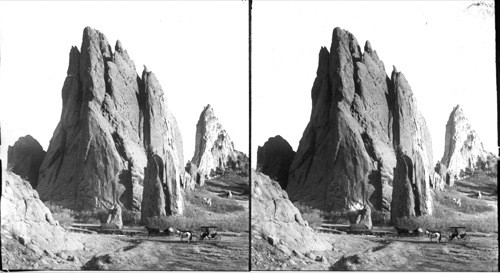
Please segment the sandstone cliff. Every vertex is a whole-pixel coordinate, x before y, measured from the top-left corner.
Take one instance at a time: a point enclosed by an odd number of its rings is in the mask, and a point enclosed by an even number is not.
[[[354,209],[362,204],[371,204],[374,208],[387,211],[391,210],[391,198],[394,190],[399,190],[397,185],[407,183],[396,178],[402,176],[396,174],[398,159],[395,152],[398,147],[410,158],[412,164],[419,164],[411,180],[415,185],[415,190],[404,194],[402,198],[418,198],[419,208],[411,207],[412,213],[423,214],[431,213],[431,202],[429,190],[429,180],[433,171],[432,146],[429,133],[424,119],[417,110],[415,98],[403,74],[394,70],[390,78],[386,75],[383,63],[367,40],[363,53],[356,39],[351,33],[339,28],[334,28],[330,50],[321,47],[316,78],[311,91],[312,107],[310,121],[304,132],[295,157],[290,168],[287,190],[292,200],[298,200],[322,209],[332,210]],[[410,213],[406,211],[397,216]]]
[[[228,167],[228,161],[237,162],[237,153],[234,149],[234,145],[229,136],[217,119],[214,114],[213,108],[209,105],[207,105],[202,112],[196,127],[195,152],[191,161],[191,162],[197,166],[197,171],[203,178],[210,178],[217,168],[224,170]]]
[[[290,201],[286,192],[282,190],[278,183],[272,180],[268,177],[251,169],[252,193],[252,234],[260,236],[271,244],[304,253],[314,250],[322,251],[331,249],[332,247],[330,243],[324,241],[310,226],[303,220],[299,211]]]
[[[477,134],[472,128],[461,107],[457,104],[450,114],[446,127],[445,140],[445,150],[441,162],[445,165],[452,176],[460,176],[461,171],[465,171],[466,167],[472,170],[476,169],[477,160],[486,161],[488,153],[484,149],[483,144]]]
[[[88,27],[84,29],[81,50],[75,47],[71,49],[67,74],[62,91],[63,108],[60,121],[53,135],[45,158],[40,169],[38,190],[42,199],[55,201],[63,205],[80,209],[108,208],[115,204],[120,204],[129,209],[140,210],[142,200],[144,172],[149,161],[145,151],[149,149],[160,156],[169,168],[164,180],[171,184],[168,190],[176,192],[183,176],[182,140],[173,116],[166,109],[161,88],[154,75],[145,68],[141,78],[137,73],[133,62],[119,40],[113,51],[105,36],[98,31]]]
[[[38,183],[39,170],[45,155],[45,152],[39,142],[30,135],[27,135],[18,139],[13,146],[8,146],[8,154],[7,163],[12,172],[22,177],[29,182],[34,189],[37,187]]]
[[[52,214],[39,198],[38,193],[34,191],[29,183],[9,171],[5,171],[2,181],[1,212],[1,225],[2,241],[12,239],[17,239],[20,243],[37,252],[43,252],[44,249],[54,253],[60,250],[75,250],[83,248],[83,244],[75,239],[60,226],[57,221],[53,219]]]
[[[278,135],[270,138],[265,142],[263,146],[259,146],[257,152],[257,169],[279,183],[282,189],[286,189],[289,169],[295,155],[295,153],[287,141]]]

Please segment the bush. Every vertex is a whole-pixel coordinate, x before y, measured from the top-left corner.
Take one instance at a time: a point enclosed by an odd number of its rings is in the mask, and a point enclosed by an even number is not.
[[[141,225],[140,224],[141,216],[141,212],[124,209],[123,211],[122,209],[122,221],[124,225],[135,226]]]
[[[323,212],[321,210],[312,208],[312,207],[305,205],[300,202],[295,202],[294,204],[297,208],[301,214],[303,220],[307,221],[309,226],[315,228],[317,228],[321,226],[325,220],[323,216]]]
[[[50,202],[46,202],[45,204],[49,209],[52,213],[53,218],[58,221],[61,226],[65,227],[69,227],[75,220],[73,216],[73,211],[69,209],[63,207],[52,203]]]

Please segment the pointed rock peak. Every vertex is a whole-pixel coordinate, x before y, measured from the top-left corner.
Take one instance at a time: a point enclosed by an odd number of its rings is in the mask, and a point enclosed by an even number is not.
[[[329,52],[327,48],[323,46],[322,46],[320,50],[320,53],[319,54],[321,59],[321,56],[325,55],[329,55]]]
[[[463,115],[463,108],[459,105],[458,104],[453,108],[452,113],[452,115]]]
[[[144,76],[149,74],[150,72],[146,66],[147,65],[143,65],[143,71],[142,76],[143,74],[143,79],[144,81]]]
[[[369,41],[367,40],[364,47],[364,51],[367,52],[373,52],[372,46],[371,45]]]
[[[209,103],[204,109],[202,112],[201,116],[207,117],[210,116],[215,116],[214,113],[214,111],[211,105]]]
[[[120,40],[117,40],[115,46],[115,51],[121,53],[123,52],[123,48],[121,43]]]
[[[393,65],[393,72],[391,73],[395,74],[393,73],[398,73],[398,72],[397,68]]]

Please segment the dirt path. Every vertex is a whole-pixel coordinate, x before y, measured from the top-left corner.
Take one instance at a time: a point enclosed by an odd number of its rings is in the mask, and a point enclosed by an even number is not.
[[[98,235],[76,234],[85,245],[85,250],[69,253],[78,257],[81,263],[73,265],[72,269],[78,269],[82,266],[87,266],[88,269],[121,270],[165,270],[169,271],[188,270],[218,271],[225,270],[248,270],[248,235],[242,234],[235,236],[223,236],[221,242],[181,242],[178,237],[151,237],[143,236],[129,237],[121,235]],[[94,257],[103,257],[109,255],[109,262],[94,260],[90,262]],[[68,263],[59,263],[53,269],[68,269]]]

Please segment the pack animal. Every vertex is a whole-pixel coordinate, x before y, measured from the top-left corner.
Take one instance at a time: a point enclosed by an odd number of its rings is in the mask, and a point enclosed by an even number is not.
[[[426,229],[425,234],[430,237],[431,243],[433,238],[436,238],[436,243],[442,242],[441,241],[442,236],[440,231],[433,231],[427,230]]]
[[[461,199],[459,199],[453,198],[453,201],[455,204],[456,205],[459,207],[461,207]]]
[[[185,231],[179,230],[176,231],[176,232],[179,236],[181,241],[183,241],[183,238],[187,238],[189,244],[192,240],[193,235],[192,231],[188,231],[184,230]]]
[[[212,205],[211,198],[203,198],[203,202],[209,206],[211,206]]]

